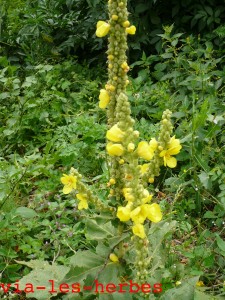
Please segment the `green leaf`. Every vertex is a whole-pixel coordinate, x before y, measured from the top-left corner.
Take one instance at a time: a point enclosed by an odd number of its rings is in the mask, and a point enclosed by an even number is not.
[[[65,283],[71,284],[75,282],[79,282],[82,287],[82,282],[88,278],[89,277],[93,278],[92,282],[94,283],[94,280],[99,280],[97,281],[104,284],[108,281],[113,279],[116,282],[119,264],[111,262],[106,263],[108,262],[106,260],[101,258],[95,261],[91,260],[91,256],[90,258],[90,262],[91,262],[89,266],[87,266],[86,261],[83,266],[75,266],[73,265],[70,270],[66,275],[62,282],[67,282]],[[86,253],[82,254],[86,256]]]
[[[201,184],[202,182],[203,187],[207,188],[205,189],[210,189],[212,185],[210,179],[209,175],[205,172],[203,171],[201,171],[201,172],[198,176],[200,180]]]
[[[225,252],[225,241],[222,240],[218,234],[216,237],[217,244],[220,249]]]
[[[20,290],[25,290],[28,283],[32,283],[34,292],[30,293],[26,293],[26,298],[34,298],[38,300],[46,300],[50,299],[60,292],[59,289],[59,283],[63,278],[69,270],[69,267],[61,266],[54,264],[50,265],[48,262],[40,260],[34,260],[29,262],[21,261],[17,261],[17,263],[25,265],[34,269],[27,275],[23,277],[19,282],[19,286]],[[54,288],[57,292],[53,294],[48,293],[52,290],[52,282],[54,282]],[[41,286],[46,288],[43,290],[39,290],[35,288]]]
[[[33,210],[33,209],[25,207],[20,207],[16,209],[15,214],[18,215],[19,215],[24,218],[33,218],[39,215]]]
[[[211,218],[209,219],[213,218],[217,218],[217,217],[212,211],[208,211],[204,214],[203,218]]]
[[[87,239],[92,240],[98,240],[105,239],[110,237],[114,237],[116,234],[116,229],[112,226],[111,222],[108,222],[104,224],[98,224],[95,220],[89,219],[87,219],[86,224],[86,229],[87,231],[85,235]]]
[[[218,300],[223,298],[214,297],[216,298],[212,297],[212,295],[208,295],[205,293],[196,289],[195,292],[194,296],[194,300],[214,300],[212,299]]]
[[[159,299],[162,300],[171,300],[178,299],[187,300],[194,299],[194,295],[196,284],[199,278],[199,276],[197,276],[186,280],[178,287],[167,290],[164,295]]]
[[[101,265],[105,262],[105,258],[96,254],[93,252],[89,250],[80,251],[80,249],[76,254],[71,257],[70,262],[72,266],[78,267],[82,267],[86,268],[86,269],[95,267]],[[107,253],[106,254],[107,256]]]

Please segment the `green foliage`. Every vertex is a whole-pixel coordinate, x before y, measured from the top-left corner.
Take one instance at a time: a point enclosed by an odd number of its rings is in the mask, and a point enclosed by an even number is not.
[[[105,43],[95,37],[95,24],[99,19],[106,20],[105,7],[106,3],[102,0],[88,1],[84,0],[80,1],[74,0],[63,1],[49,0],[39,1],[41,0],[29,1],[22,0],[12,1],[2,0],[0,31],[0,42],[3,47],[3,51],[10,56],[10,60],[16,62],[25,60],[30,63],[42,63],[46,60],[57,61],[62,57],[72,54],[77,56],[81,59],[92,63],[99,59],[106,47]],[[224,45],[223,38],[223,24],[225,17],[225,11],[222,0],[218,1],[214,0],[202,1],[197,2],[192,0],[184,1],[178,0],[174,0],[169,3],[164,1],[150,0],[131,0],[129,3],[129,10],[131,13],[131,17],[137,28],[137,34],[135,38],[130,37],[130,41],[131,51],[130,55],[133,61],[140,57],[143,50],[148,55],[157,52],[162,54],[162,42],[158,35],[163,33],[162,25],[167,25],[173,23],[175,32],[185,32],[186,37],[192,34],[201,34],[202,39],[210,41],[222,51]]]

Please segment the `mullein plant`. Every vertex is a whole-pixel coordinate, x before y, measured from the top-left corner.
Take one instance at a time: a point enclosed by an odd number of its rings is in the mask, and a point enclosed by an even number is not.
[[[129,67],[126,53],[128,48],[127,43],[127,35],[134,35],[137,28],[128,21],[127,0],[108,0],[109,20],[101,20],[97,22],[96,35],[100,38],[108,37],[107,64],[108,62],[108,80],[104,87],[100,90],[99,99],[99,108],[106,110],[108,121],[108,129],[106,133],[106,150],[108,154],[110,176],[107,186],[109,190],[108,200],[102,203],[82,181],[82,177],[77,170],[72,168],[69,175],[64,174],[61,181],[64,186],[63,193],[68,194],[74,190],[78,201],[78,210],[87,209],[90,204],[94,205],[96,209],[103,210],[109,210],[118,221],[118,230],[121,235],[125,231],[130,230],[131,234],[131,241],[136,252],[136,259],[134,263],[136,272],[136,281],[142,283],[146,282],[148,271],[150,264],[148,232],[150,222],[156,223],[161,221],[162,217],[162,213],[159,204],[154,202],[154,197],[149,191],[154,181],[155,177],[159,175],[161,166],[172,168],[177,166],[177,161],[174,156],[180,152],[181,148],[180,141],[172,135],[171,113],[168,109],[163,113],[159,135],[157,139],[153,138],[149,141],[140,141],[139,132],[133,128],[135,123],[131,116],[130,104],[126,92],[126,88],[129,83],[128,77]],[[117,256],[114,252],[110,255],[110,259],[117,263],[125,253],[123,247],[118,247]]]

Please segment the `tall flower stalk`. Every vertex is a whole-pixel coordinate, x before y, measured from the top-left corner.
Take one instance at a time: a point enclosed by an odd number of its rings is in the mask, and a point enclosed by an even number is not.
[[[108,129],[106,133],[106,150],[108,155],[110,170],[110,177],[107,185],[109,188],[109,199],[103,203],[98,199],[82,181],[82,177],[76,170],[72,169],[69,175],[65,175],[60,179],[64,185],[64,193],[69,194],[73,189],[76,193],[76,197],[79,202],[78,209],[87,209],[90,202],[97,208],[101,210],[107,209],[111,211],[117,221],[117,227],[120,235],[125,231],[131,231],[131,238],[136,254],[136,259],[134,264],[136,272],[136,281],[141,283],[146,281],[148,270],[150,263],[148,232],[150,222],[156,223],[161,221],[162,217],[161,209],[158,203],[154,202],[153,196],[150,191],[149,185],[153,184],[156,176],[159,176],[161,166],[172,168],[176,167],[177,162],[174,156],[180,152],[181,147],[180,142],[175,136],[171,137],[172,132],[171,113],[168,109],[163,113],[160,131],[158,138],[151,138],[150,141],[139,141],[139,132],[134,128],[135,122],[131,115],[130,103],[126,94],[126,88],[129,83],[128,77],[129,67],[126,53],[128,48],[127,41],[127,36],[135,34],[136,30],[135,26],[130,24],[128,19],[127,0],[108,0],[109,20],[99,20],[96,27],[96,35],[100,38],[108,37],[107,63],[108,65],[108,80],[103,88],[101,88],[99,96],[99,107],[106,110],[108,122]],[[124,254],[123,242],[122,241],[117,250],[118,259],[122,258]],[[111,257],[113,261],[117,261],[117,256],[113,253]]]

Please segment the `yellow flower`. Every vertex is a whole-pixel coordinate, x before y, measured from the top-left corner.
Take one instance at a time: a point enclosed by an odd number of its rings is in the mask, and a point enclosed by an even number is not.
[[[143,141],[139,142],[137,150],[138,156],[146,160],[150,160],[152,159],[154,155],[154,151],[153,151],[151,146],[146,141]]]
[[[151,204],[150,206],[150,204],[146,204],[142,205],[142,210],[145,212],[142,214],[146,214],[146,217],[151,221],[155,223],[160,222],[162,218],[162,213],[159,205],[155,203]]]
[[[168,145],[168,149],[160,152],[160,157],[163,157],[164,161],[164,166],[167,166],[171,168],[175,168],[177,164],[177,162],[176,158],[172,157],[172,155],[175,155],[179,153],[182,147],[180,144],[180,143],[179,139],[175,139],[175,136],[173,136],[170,140],[169,144]]]
[[[131,26],[127,28],[126,27],[126,32],[131,35],[134,35],[136,32],[136,27],[133,25]]]
[[[182,282],[180,281],[176,281],[175,285],[178,286],[182,284]]]
[[[202,281],[198,281],[196,284],[196,286],[202,287],[203,285],[204,287],[204,282]]]
[[[109,155],[114,156],[121,156],[124,152],[124,147],[120,144],[115,144],[110,142],[110,143],[107,144],[106,148]]]
[[[106,136],[108,140],[115,142],[120,142],[122,141],[124,136],[124,132],[118,127],[118,124],[116,124],[110,128],[107,132]]]
[[[118,255],[116,255],[113,253],[111,253],[109,257],[111,261],[117,263],[115,262],[119,262],[119,260],[117,256]]]
[[[105,109],[107,106],[110,100],[110,97],[108,93],[105,89],[101,89],[100,92],[99,98],[100,102],[99,101],[99,106],[101,109]]]
[[[77,177],[73,176],[74,175],[69,175],[63,174],[63,177],[61,177],[61,181],[63,185],[64,183],[63,192],[64,194],[68,194],[74,189],[76,189]]]
[[[96,36],[101,38],[102,37],[106,36],[109,32],[110,28],[110,26],[107,22],[103,21],[98,21],[97,24]]]
[[[124,207],[120,206],[118,207],[117,212],[117,217],[119,218],[121,222],[125,222],[130,220],[130,214],[131,212],[130,205],[128,205]]]
[[[76,196],[79,201],[78,208],[78,210],[86,209],[88,208],[87,195],[82,193],[78,193]]]
[[[149,165],[150,164],[142,164],[144,165],[140,165],[141,174],[143,175],[144,174],[148,171]]]
[[[153,196],[151,193],[150,195],[146,196],[148,197],[142,198],[142,202],[143,204],[147,203],[151,201]]]
[[[142,239],[144,239],[146,236],[144,228],[145,227],[141,224],[135,224],[132,228],[133,233],[138,236]]]
[[[132,220],[135,224],[140,224],[144,223],[145,220],[147,215],[146,214],[145,210],[142,209],[143,204],[142,206],[139,206],[135,208],[135,209],[131,211],[130,216]]]

